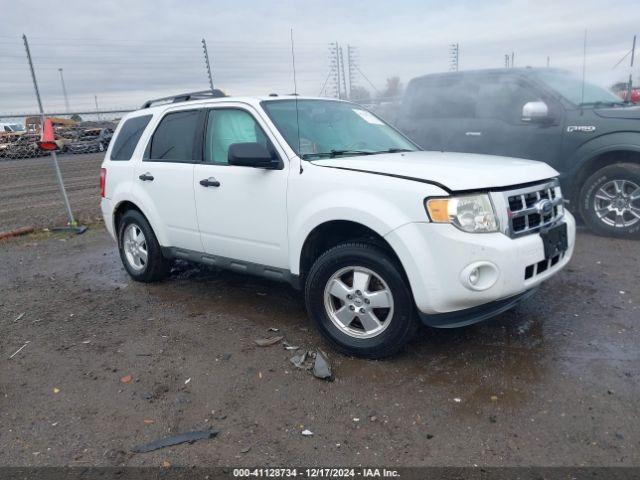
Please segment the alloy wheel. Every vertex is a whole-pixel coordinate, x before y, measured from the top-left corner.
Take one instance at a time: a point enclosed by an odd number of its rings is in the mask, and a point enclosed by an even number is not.
[[[383,278],[372,270],[358,266],[349,266],[339,270],[330,277],[326,284],[324,292],[324,303],[327,314],[332,323],[341,331],[354,338],[371,338],[381,334],[388,327],[392,320],[394,312],[394,301],[392,292]]]
[[[632,226],[640,221],[640,186],[634,182],[627,180],[611,180],[600,187],[595,194],[594,205],[595,212],[597,216],[602,222],[611,227],[618,228],[627,228]]]
[[[123,249],[128,263],[130,267],[137,271],[141,271],[147,266],[148,258],[148,249],[145,236],[140,227],[137,224],[133,223],[127,226],[123,234]]]

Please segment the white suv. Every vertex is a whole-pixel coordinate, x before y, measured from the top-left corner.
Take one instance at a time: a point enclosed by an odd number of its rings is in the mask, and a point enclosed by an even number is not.
[[[304,291],[308,313],[324,336],[341,352],[372,358],[388,356],[399,350],[416,330],[419,320],[433,327],[455,327],[471,324],[508,310],[570,261],[575,239],[575,219],[564,209],[556,171],[544,163],[503,157],[422,151],[399,132],[362,107],[345,101],[274,95],[262,98],[217,98],[199,93],[147,102],[142,109],[127,115],[121,122],[108,149],[101,172],[102,210],[108,231],[118,243],[123,265],[134,280],[145,282],[159,281],[168,275],[172,259],[183,259],[285,281]]]

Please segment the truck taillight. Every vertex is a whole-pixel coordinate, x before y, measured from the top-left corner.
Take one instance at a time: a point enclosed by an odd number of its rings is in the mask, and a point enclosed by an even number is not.
[[[107,172],[106,168],[101,168],[100,173],[100,194],[102,198],[105,198],[106,188],[106,180]]]

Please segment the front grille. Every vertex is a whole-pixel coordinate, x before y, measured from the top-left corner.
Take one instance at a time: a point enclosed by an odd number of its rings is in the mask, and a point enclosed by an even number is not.
[[[507,206],[508,234],[514,237],[536,232],[557,222],[564,215],[562,195],[558,184],[556,180],[546,183],[511,191],[503,192]]]
[[[551,258],[543,260],[534,264],[529,265],[525,269],[525,273],[524,277],[526,281],[527,280],[546,271],[548,269],[554,266],[564,257],[564,253],[561,253]]]

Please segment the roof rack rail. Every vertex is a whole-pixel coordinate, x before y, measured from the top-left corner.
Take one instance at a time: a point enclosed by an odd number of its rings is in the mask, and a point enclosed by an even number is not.
[[[212,98],[217,98],[226,97],[226,94],[222,91],[218,89],[211,90],[207,90],[184,93],[172,96],[149,100],[144,103],[141,108],[144,109],[148,108],[155,104],[162,104],[182,102]]]

